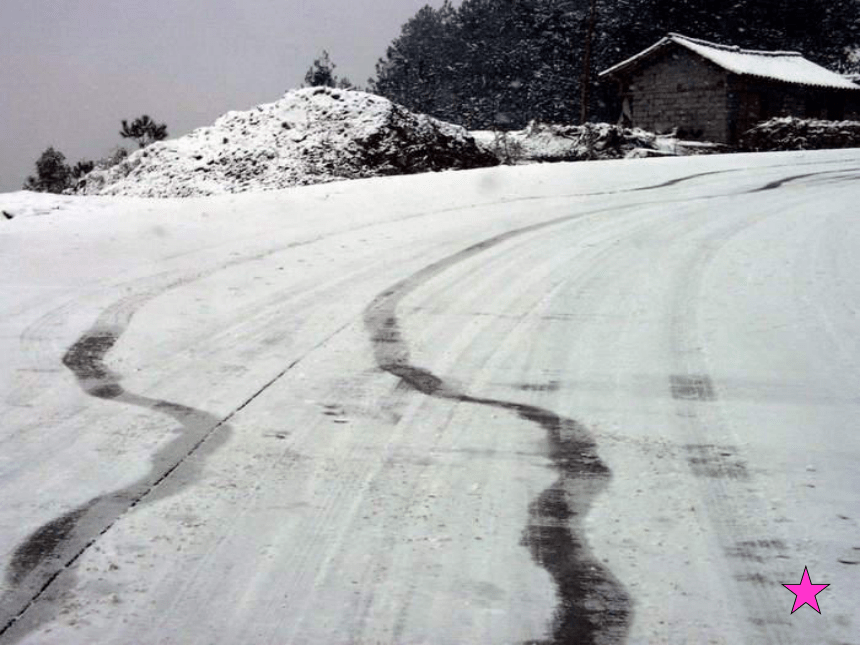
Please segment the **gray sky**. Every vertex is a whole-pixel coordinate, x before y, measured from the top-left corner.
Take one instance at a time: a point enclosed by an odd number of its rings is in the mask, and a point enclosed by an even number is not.
[[[439,5],[439,0],[45,0],[0,0],[0,192],[19,190],[41,152],[51,144],[64,153],[71,164],[82,158],[99,158],[124,141],[117,135],[121,121],[146,113],[167,124],[171,139],[210,123],[225,112],[279,99],[285,90],[300,86],[305,72],[322,49],[328,50],[337,67],[336,73],[364,86],[378,59],[406,21],[424,4]]]

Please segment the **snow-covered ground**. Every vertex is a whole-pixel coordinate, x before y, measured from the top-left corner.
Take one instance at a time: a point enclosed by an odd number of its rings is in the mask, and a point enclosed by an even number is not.
[[[60,644],[109,643],[857,643],[860,546],[860,347],[857,340],[860,305],[860,152],[843,150],[523,166],[351,181],[277,191],[185,200],[0,194],[0,261],[0,643]],[[782,584],[798,583],[806,566],[814,583],[830,584],[818,597],[821,616],[806,606],[791,614],[794,597]]]

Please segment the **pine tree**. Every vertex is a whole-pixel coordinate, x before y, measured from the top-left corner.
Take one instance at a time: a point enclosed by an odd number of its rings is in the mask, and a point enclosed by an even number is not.
[[[534,73],[530,85],[530,110],[526,109],[524,115],[525,120],[535,119],[546,122],[571,123],[579,120],[583,51],[587,28],[588,8],[584,2],[540,2],[536,7],[537,18],[534,29],[530,36]]]
[[[90,160],[80,160],[71,169],[70,174],[70,178],[75,181],[92,171],[95,167],[95,163]]]
[[[579,103],[574,91],[577,58],[576,15],[572,0],[465,0],[457,10],[447,1],[439,10],[426,6],[408,21],[377,66],[377,78],[370,81],[371,90],[410,108],[473,128],[519,128],[533,118],[568,121]]]
[[[120,137],[136,140],[140,148],[144,148],[152,143],[166,139],[168,135],[166,124],[159,124],[152,120],[149,116],[144,114],[136,119],[130,124],[125,120],[121,120],[122,128],[120,132]]]
[[[333,73],[336,66],[331,60],[327,51],[323,50],[319,58],[316,59],[306,73],[304,79],[304,87],[315,87],[320,86],[336,88],[338,84],[337,76]]]
[[[458,77],[455,66],[461,61],[461,55],[452,50],[452,44],[457,43],[459,30],[454,20],[455,12],[450,2],[446,0],[441,8],[435,9],[429,5],[424,7],[402,27],[401,35],[389,46],[385,58],[379,60],[376,65],[377,77],[368,81],[370,90],[419,112],[445,117],[460,106],[454,93],[457,88],[452,82]]]
[[[50,147],[42,153],[36,163],[36,176],[29,176],[24,185],[24,189],[38,192],[63,193],[71,184],[71,170],[65,162],[65,156],[54,148]]]

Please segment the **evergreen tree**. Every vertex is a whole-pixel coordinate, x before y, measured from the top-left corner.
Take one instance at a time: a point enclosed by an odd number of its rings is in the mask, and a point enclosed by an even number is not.
[[[406,24],[377,66],[377,78],[370,81],[372,90],[410,108],[474,128],[519,128],[533,119],[570,121],[577,110],[578,44],[579,14],[576,2],[569,0],[465,0],[457,10],[447,1],[438,10],[426,5]]]
[[[323,86],[327,87],[338,87],[338,81],[337,76],[333,73],[336,66],[331,60],[327,51],[323,50],[321,56],[315,60],[306,73],[304,79],[304,87],[311,87]]]
[[[70,178],[75,181],[87,174],[95,168],[95,162],[88,160],[82,160],[77,162],[70,172]]]
[[[71,184],[71,170],[65,162],[65,156],[54,148],[50,147],[42,153],[36,163],[36,176],[29,176],[24,185],[24,189],[38,192],[63,193]]]
[[[459,46],[459,26],[454,22],[455,12],[450,2],[446,1],[439,10],[426,5],[403,26],[401,35],[389,46],[385,58],[379,60],[376,67],[377,77],[368,81],[370,90],[417,111],[439,115],[447,115],[458,106],[455,83],[461,78],[452,65],[461,65],[462,55],[452,50],[452,46]]]
[[[538,18],[530,38],[534,71],[530,86],[530,98],[521,120],[527,121],[534,119],[545,122],[570,123],[578,121],[580,109],[580,80],[582,76],[583,52],[587,29],[588,9],[587,2],[539,2],[536,9]],[[592,78],[595,67],[592,61]]]
[[[122,120],[122,128],[120,132],[120,137],[136,140],[141,149],[155,142],[166,139],[168,135],[166,124],[159,124],[154,121],[147,115],[142,115],[129,124],[126,120]]]

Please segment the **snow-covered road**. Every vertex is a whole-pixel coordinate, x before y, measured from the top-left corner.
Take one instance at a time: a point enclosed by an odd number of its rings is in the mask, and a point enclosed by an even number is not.
[[[532,166],[347,182],[268,193],[173,201],[0,194],[0,207],[16,216],[0,223],[0,644],[221,643],[860,643],[860,316],[860,152],[846,150]],[[794,595],[781,584],[799,582],[806,566],[813,583],[831,585],[818,595],[821,615],[806,606],[791,614]]]

